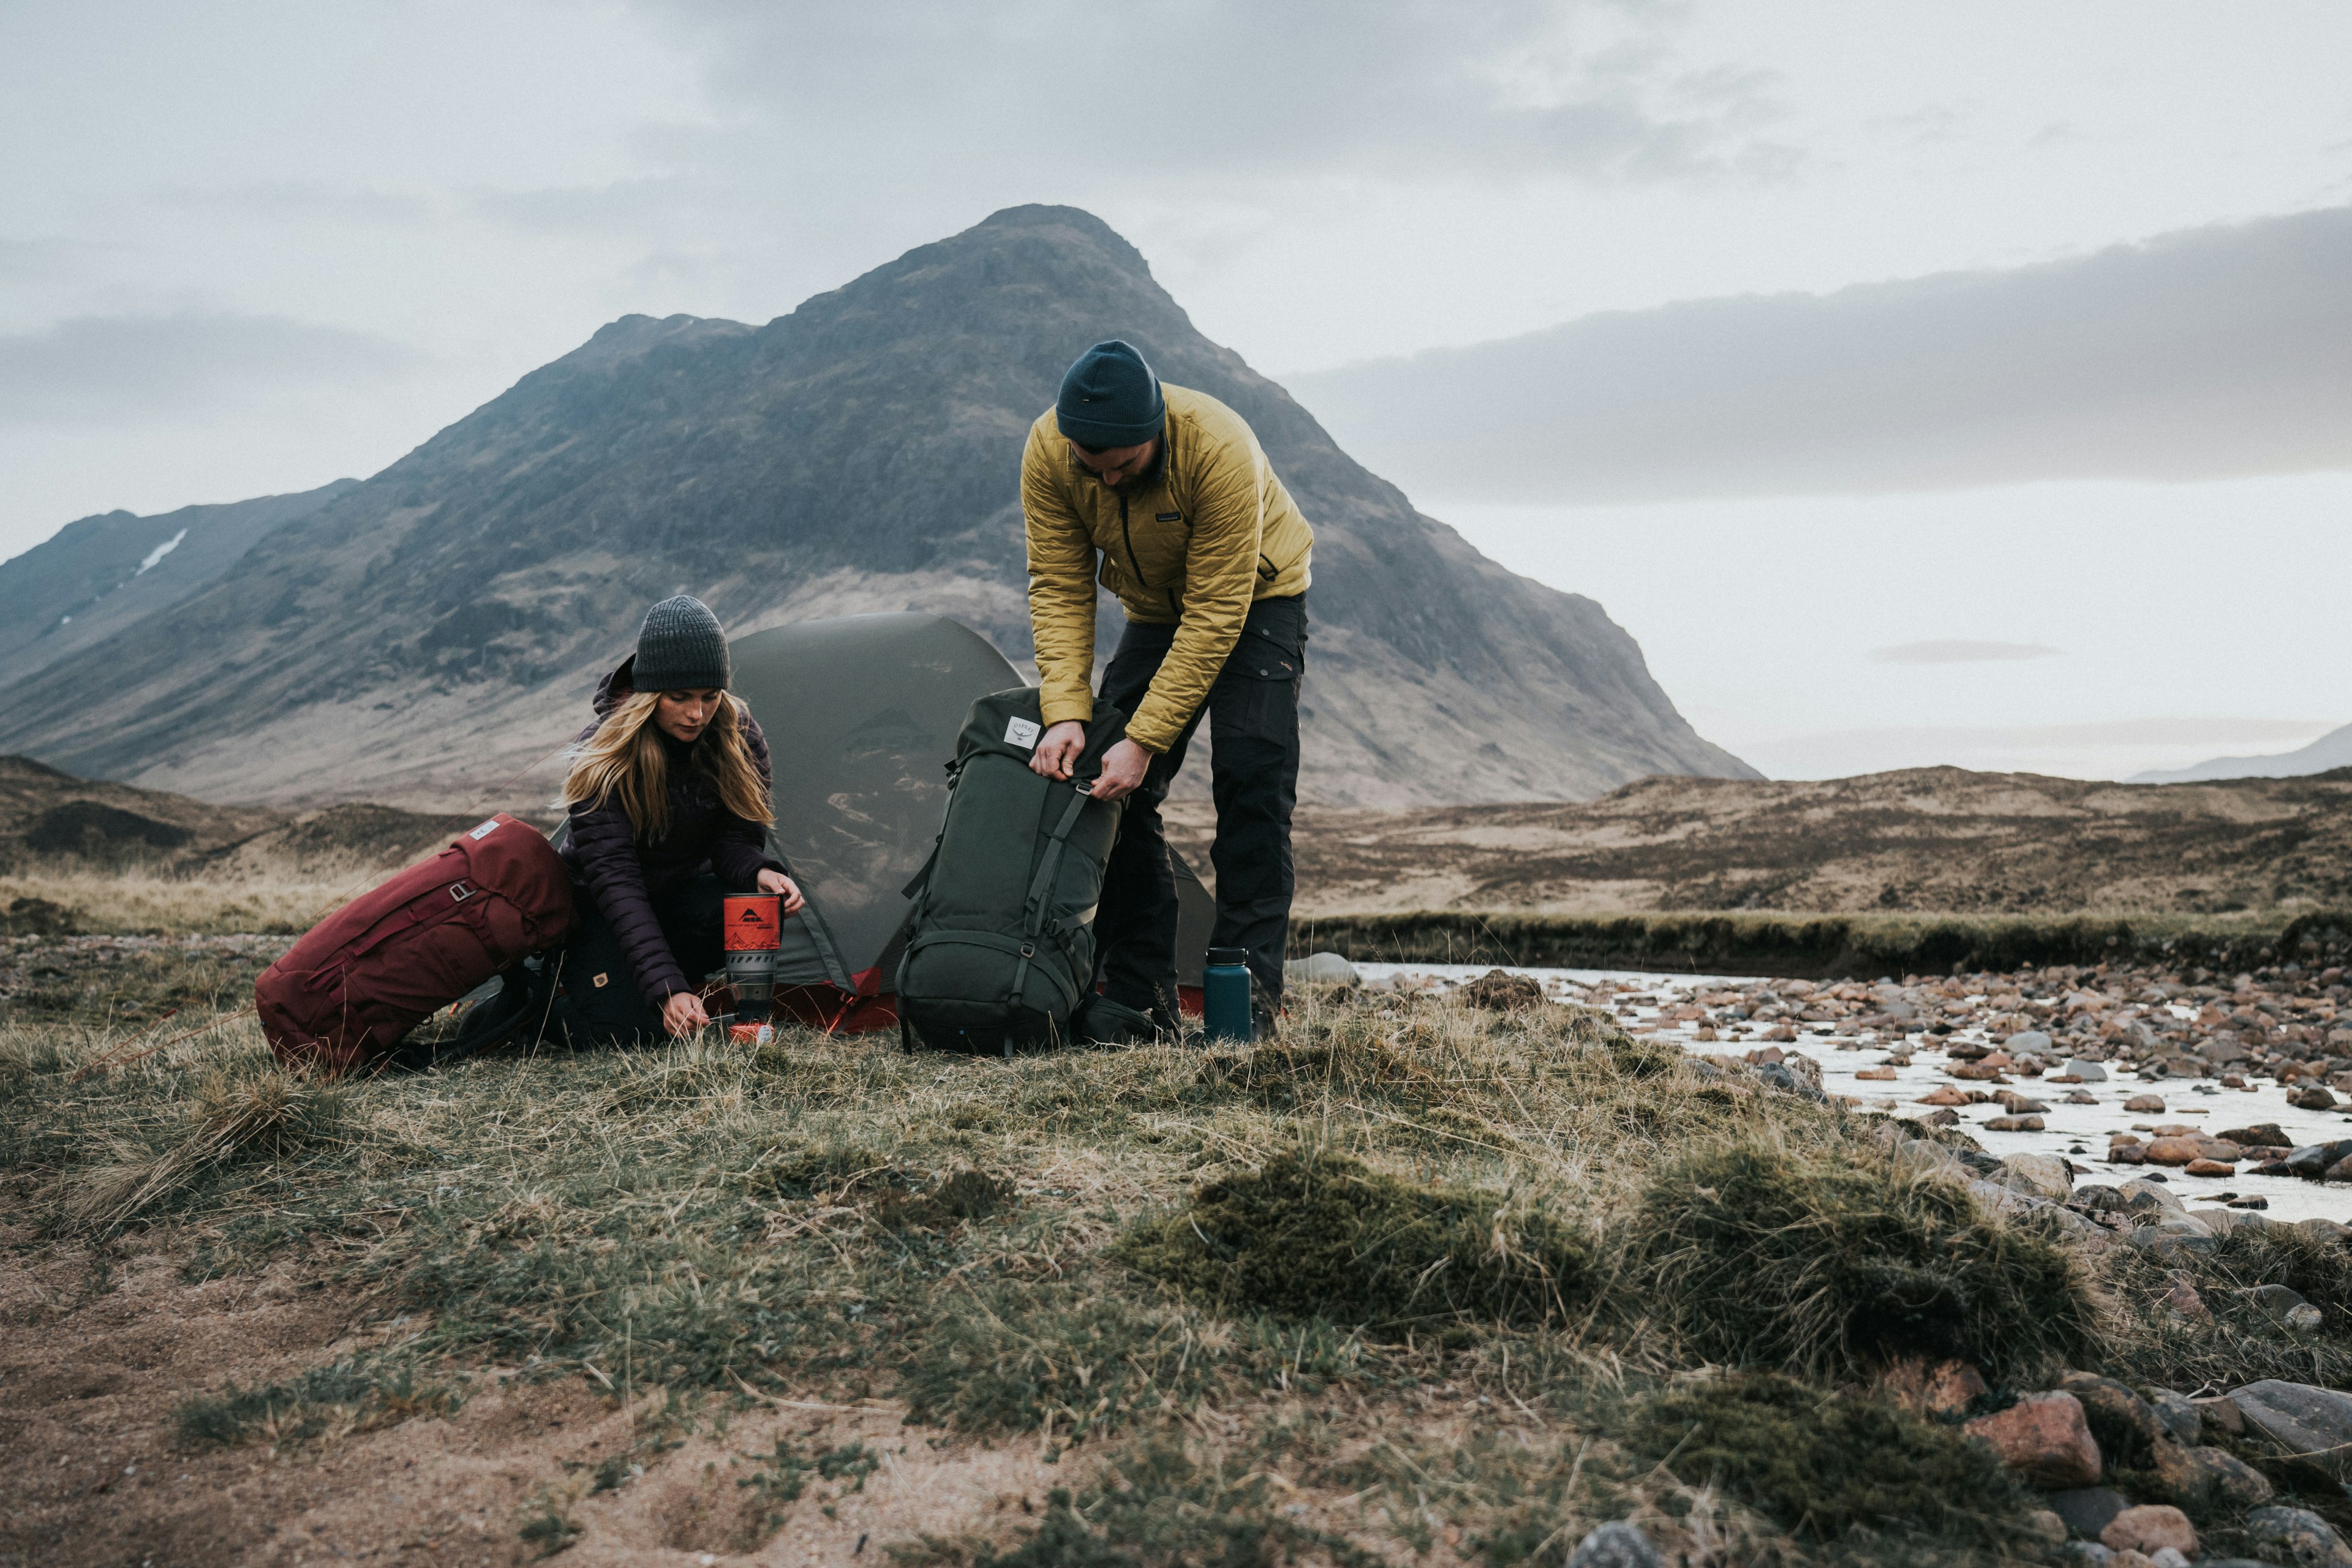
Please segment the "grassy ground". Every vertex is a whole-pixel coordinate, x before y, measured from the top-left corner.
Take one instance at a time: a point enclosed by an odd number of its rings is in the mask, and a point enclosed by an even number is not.
[[[314,1540],[440,1561],[660,1561],[667,1551],[798,1561],[824,1541],[901,1564],[1559,1563],[1592,1523],[1630,1516],[1693,1563],[2043,1562],[2024,1493],[1956,1432],[1884,1394],[1889,1366],[1957,1353],[1982,1367],[2000,1400],[2073,1365],[2182,1388],[2253,1376],[2342,1377],[2352,1341],[2281,1338],[2230,1308],[2231,1280],[2293,1276],[2315,1297],[2336,1259],[2225,1250],[2201,1262],[2214,1321],[2168,1317],[2166,1271],[2128,1247],[2085,1255],[1892,1158],[1885,1122],[1709,1070],[1568,1007],[1501,1015],[1415,995],[1300,999],[1273,1041],[989,1060],[902,1055],[893,1036],[502,1058],[419,1075],[324,1084],[278,1072],[248,1018],[141,1029],[107,1022],[174,980],[157,965],[0,1024],[0,1186],[17,1291],[5,1298],[20,1391],[148,1317],[226,1300],[279,1313],[272,1352],[207,1361],[119,1418],[155,1429],[131,1468],[180,1475],[184,1497],[142,1538],[132,1485],[69,1468],[101,1441],[47,1405],[0,1426],[0,1460],[36,1480],[6,1524],[18,1561],[133,1561],[158,1540],[180,1561],[297,1561],[297,1520]],[[231,1499],[199,1552],[192,1496],[209,1485]]]

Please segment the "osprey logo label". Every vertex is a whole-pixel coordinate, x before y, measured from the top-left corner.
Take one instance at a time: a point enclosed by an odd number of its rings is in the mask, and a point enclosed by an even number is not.
[[[467,835],[468,838],[478,841],[486,837],[497,829],[499,824],[495,818],[482,824]]]
[[[1042,732],[1041,724],[1024,718],[1013,717],[1009,721],[1004,739],[1007,744],[1033,750]]]

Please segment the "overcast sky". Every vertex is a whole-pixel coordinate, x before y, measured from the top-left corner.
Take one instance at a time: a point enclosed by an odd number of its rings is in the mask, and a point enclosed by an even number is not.
[[[1924,7],[1845,3],[1349,5],[594,4],[9,3],[0,14],[0,556],[89,511],[230,500],[369,473],[621,313],[684,311],[762,321],[896,254],[1025,200],[1085,205],[1134,240],[1202,329],[1278,377],[1537,332],[1617,311],[1685,329],[1737,296],[1819,294],[1956,273],[1995,281],[1979,324],[2002,331],[2001,278],[2053,276],[2121,245],[2352,206],[2352,9],[2334,0],[2225,6],[2124,0]],[[1785,773],[1941,760],[2110,773],[2294,744],[2351,716],[2337,615],[2280,615],[2318,569],[2344,579],[2348,485],[2304,446],[2194,478],[2050,468],[2048,442],[2018,441],[1839,483],[1755,477],[1727,436],[1686,487],[1579,494],[1415,464],[1404,440],[1369,437],[1350,446],[1509,565],[1601,599],[1642,640],[1671,692],[1711,736]],[[2179,278],[2166,311],[2240,321],[2245,271]],[[2049,647],[2029,658],[1873,651],[1971,642]],[[1757,606],[1809,605],[1803,654]],[[2147,650],[2097,676],[2125,626]],[[1951,574],[1996,539],[2003,570]],[[1891,616],[1934,584],[1933,614]]]

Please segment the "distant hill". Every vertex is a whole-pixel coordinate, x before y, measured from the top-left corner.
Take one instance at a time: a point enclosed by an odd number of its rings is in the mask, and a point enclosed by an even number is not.
[[[0,681],[13,689],[40,670],[179,603],[216,580],[257,541],[278,528],[312,514],[359,483],[348,478],[310,491],[219,505],[198,505],[145,518],[121,510],[78,520],[42,543],[0,564]]]
[[[2303,748],[2289,752],[2266,755],[2214,758],[2181,770],[2147,772],[2135,776],[2133,783],[2170,783],[2248,778],[2278,778],[2304,776],[2352,766],[2352,723],[2330,731]]]
[[[43,867],[113,870],[136,866],[173,875],[257,873],[262,875],[394,868],[456,835],[467,819],[350,802],[299,815],[250,806],[219,806],[176,794],[76,777],[22,756],[0,756],[0,874]]]
[[[911,608],[956,615],[1019,661],[1029,656],[1015,473],[1022,437],[1076,352],[1108,335],[1135,341],[1168,380],[1218,395],[1248,417],[1317,531],[1304,795],[1340,804],[1588,797],[1649,773],[1752,776],[1752,769],[1696,734],[1649,674],[1637,646],[1595,603],[1507,573],[1350,459],[1287,394],[1197,331],[1133,247],[1097,219],[1069,207],[1019,207],[903,257],[761,327],[691,318],[624,318],[358,487],[266,533],[211,584],[49,665],[36,695],[0,712],[0,744],[71,769],[224,799],[452,800],[505,777],[561,742],[585,715],[592,679],[625,652],[645,604],[685,587],[709,599],[736,634],[800,618]]]
[[[1588,803],[1302,812],[1297,842],[1302,914],[1446,909],[1555,911],[1759,910],[1830,912],[2218,912],[2352,902],[2352,768],[2314,777],[2173,785],[2123,784],[1937,767],[1825,781],[1780,782],[1651,778]],[[1206,833],[1202,813],[1188,810],[1177,837],[1189,852]]]

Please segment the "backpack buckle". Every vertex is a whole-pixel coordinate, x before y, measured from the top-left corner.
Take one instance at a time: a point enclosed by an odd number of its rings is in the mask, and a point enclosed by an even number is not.
[[[454,901],[461,903],[475,894],[478,890],[462,879],[449,885],[447,891]]]
[[[1034,944],[1024,943],[1019,947],[1019,956],[1025,960],[1034,958],[1035,952]]]

